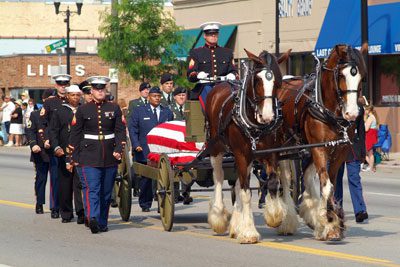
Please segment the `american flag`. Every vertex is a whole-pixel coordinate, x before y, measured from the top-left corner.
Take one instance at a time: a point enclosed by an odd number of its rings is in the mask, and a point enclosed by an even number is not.
[[[157,126],[150,131],[147,136],[147,140],[149,147],[150,152],[148,155],[148,160],[155,162],[159,161],[160,154],[163,153],[167,154],[169,158],[172,165],[179,163],[186,163],[192,161],[203,146],[203,143],[199,142],[185,142],[185,138],[186,126],[185,121],[170,121],[161,124]]]

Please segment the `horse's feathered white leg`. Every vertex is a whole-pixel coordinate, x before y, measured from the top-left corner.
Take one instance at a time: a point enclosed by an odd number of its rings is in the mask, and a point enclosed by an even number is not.
[[[303,194],[303,199],[300,205],[299,211],[300,217],[302,217],[305,222],[310,228],[314,229],[317,224],[318,212],[320,195],[319,197],[319,181],[316,176],[316,169],[314,164],[310,164],[306,170],[304,174],[304,180],[305,190]],[[318,181],[318,183],[315,182]]]
[[[280,162],[280,178],[283,189],[283,195],[282,195],[284,206],[283,204],[283,208],[287,210],[283,213],[286,214],[277,230],[279,234],[286,235],[294,234],[297,230],[299,223],[293,200],[290,194],[290,184],[292,177],[290,169],[290,161],[286,160]]]
[[[249,244],[258,243],[260,236],[258,232],[255,227],[251,206],[251,194],[250,189],[245,190],[241,189],[239,194],[242,202],[242,207],[241,218],[238,230],[238,234],[237,239],[242,244]]]
[[[222,187],[224,179],[224,174],[222,166],[223,156],[221,153],[216,156],[211,156],[210,158],[213,169],[213,177],[215,186],[214,191],[214,199],[210,203],[210,207],[208,215],[208,222],[213,230],[215,232],[219,234],[225,233],[227,231],[229,219],[230,216],[228,212],[225,207],[223,200]]]
[[[242,209],[242,203],[240,193],[240,179],[238,178],[235,184],[234,190],[235,192],[235,196],[236,196],[232,214],[230,221],[229,230],[229,236],[232,238],[236,238],[239,231],[239,226],[241,217]]]

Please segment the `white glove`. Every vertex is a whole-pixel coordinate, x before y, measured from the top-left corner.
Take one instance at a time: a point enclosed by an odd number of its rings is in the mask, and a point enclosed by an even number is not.
[[[229,80],[236,80],[236,75],[232,73],[228,73],[230,74],[226,75],[226,79]]]
[[[207,78],[209,74],[202,71],[197,74],[197,79],[203,79]]]

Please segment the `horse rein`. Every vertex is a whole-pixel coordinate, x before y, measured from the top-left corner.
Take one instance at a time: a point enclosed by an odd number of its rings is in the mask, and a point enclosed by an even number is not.
[[[349,50],[350,48],[351,61],[340,61],[336,64],[335,68],[328,68],[325,62],[322,66],[322,70],[333,72],[334,76],[335,85],[335,89],[337,94],[337,100],[339,104],[335,111],[339,111],[343,109],[344,105],[343,96],[349,94],[354,93],[358,94],[358,89],[350,89],[342,90],[339,85],[339,80],[342,75],[339,71],[349,66],[351,67],[350,73],[353,76],[357,75],[358,71],[356,62],[353,58],[353,52],[351,47],[347,46]]]

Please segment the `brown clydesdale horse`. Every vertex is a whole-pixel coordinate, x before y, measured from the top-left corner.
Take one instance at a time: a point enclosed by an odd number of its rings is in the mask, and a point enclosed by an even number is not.
[[[300,208],[300,215],[304,220],[314,231],[314,236],[320,240],[340,240],[344,238],[344,217],[342,208],[336,204],[333,193],[338,169],[345,160],[349,152],[350,144],[330,147],[319,147],[311,149],[311,161],[304,174],[304,180],[305,190]],[[351,141],[354,134],[355,125],[350,123],[354,122],[359,114],[358,97],[361,97],[361,81],[366,74],[366,69],[362,54],[367,51],[367,45],[363,45],[361,52],[347,45],[336,45],[323,65],[321,76],[321,93],[322,105],[331,112],[336,121],[348,126],[347,131]],[[284,121],[283,126],[286,133],[293,133],[293,129],[298,129],[301,142],[309,144],[337,140],[343,137],[342,128],[330,120],[318,119],[311,109],[309,100],[310,92],[306,92],[295,105],[298,89],[303,86],[303,80],[284,80],[282,87],[277,96],[282,103]],[[314,177],[319,177],[319,186],[314,183]],[[297,114],[293,111],[297,109]]]
[[[205,109],[208,121],[210,137],[208,143],[213,171],[213,177],[215,186],[214,197],[211,201],[208,217],[209,224],[216,233],[225,233],[229,229],[230,236],[238,239],[240,243],[256,243],[259,239],[259,234],[255,228],[251,206],[251,193],[249,187],[249,180],[252,163],[255,158],[252,152],[252,145],[242,128],[235,123],[231,112],[235,106],[231,86],[225,82],[215,86],[213,90],[208,94]],[[289,52],[277,59],[265,50],[258,56],[246,51],[252,65],[246,83],[247,106],[246,113],[252,124],[257,125],[268,125],[274,122],[275,117],[274,106],[274,100],[277,88],[281,88],[282,76],[278,64],[282,62],[288,58]],[[224,180],[222,164],[224,154],[229,151],[234,155],[238,176],[235,187],[236,197],[233,214],[229,223],[230,216],[224,205],[222,191],[222,184]],[[267,165],[267,172],[270,178],[271,191],[276,196],[279,188],[279,182],[276,174],[277,162],[277,154],[272,154],[259,160]],[[262,135],[257,143],[257,149],[276,147],[280,140],[280,135],[275,133]]]

